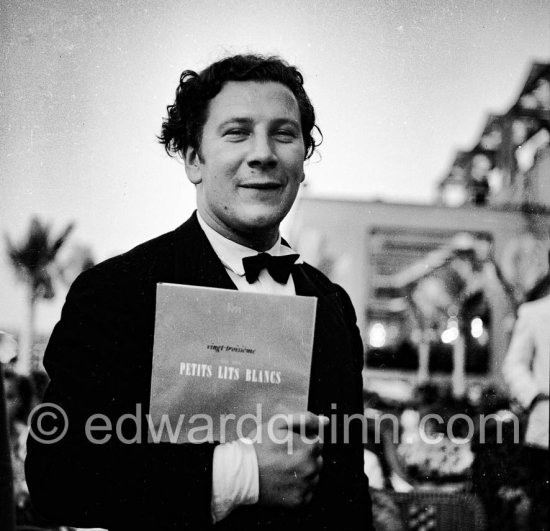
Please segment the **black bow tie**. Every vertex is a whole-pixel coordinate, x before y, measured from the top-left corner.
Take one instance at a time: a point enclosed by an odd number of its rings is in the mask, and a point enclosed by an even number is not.
[[[259,254],[242,259],[246,280],[251,284],[257,280],[262,269],[266,269],[275,281],[282,284],[287,284],[294,262],[298,259],[299,255],[295,254],[275,257],[267,253],[259,253]]]

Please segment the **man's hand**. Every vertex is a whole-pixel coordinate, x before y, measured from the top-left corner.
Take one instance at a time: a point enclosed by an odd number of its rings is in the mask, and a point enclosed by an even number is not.
[[[323,428],[328,424],[329,418],[308,413],[277,418],[274,422],[265,423],[248,435],[255,447],[259,469],[259,505],[293,508],[309,503],[313,496],[313,492],[319,480],[319,475],[323,466],[322,451],[323,446],[322,439]]]

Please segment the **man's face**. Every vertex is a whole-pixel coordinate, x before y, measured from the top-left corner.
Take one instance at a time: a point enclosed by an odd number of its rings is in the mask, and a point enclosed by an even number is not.
[[[227,82],[217,96],[210,101],[207,119],[203,129],[200,154],[190,148],[186,154],[186,168],[189,179],[196,185],[198,209],[205,221],[217,231],[230,239],[259,250],[269,248],[277,237],[279,224],[291,208],[304,177],[303,169],[305,152],[298,103],[290,90],[279,82]]]

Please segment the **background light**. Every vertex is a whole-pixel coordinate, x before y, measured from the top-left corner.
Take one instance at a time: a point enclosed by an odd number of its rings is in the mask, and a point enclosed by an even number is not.
[[[476,338],[476,339],[481,337],[484,331],[484,328],[482,319],[478,317],[475,317],[471,322],[471,333],[472,337]]]
[[[442,332],[441,337],[441,341],[446,344],[452,343],[454,341],[458,338],[459,334],[458,328],[452,327],[454,328],[449,328]]]
[[[382,323],[374,323],[370,329],[369,334],[369,343],[372,347],[376,348],[380,348],[384,346],[386,342],[386,329]]]

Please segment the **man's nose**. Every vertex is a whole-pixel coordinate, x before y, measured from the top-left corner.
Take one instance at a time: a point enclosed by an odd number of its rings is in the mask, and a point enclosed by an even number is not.
[[[250,167],[257,168],[274,168],[277,164],[277,158],[272,141],[266,134],[256,134],[251,139],[249,152],[247,158],[247,162]]]

